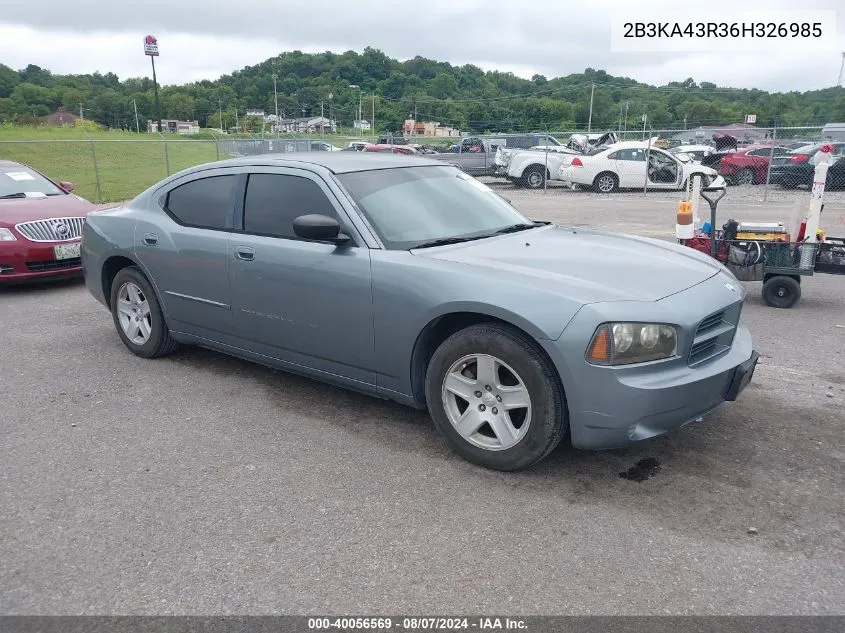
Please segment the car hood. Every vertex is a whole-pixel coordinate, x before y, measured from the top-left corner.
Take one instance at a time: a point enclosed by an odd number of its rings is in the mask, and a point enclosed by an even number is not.
[[[711,258],[690,248],[661,240],[590,230],[551,226],[544,228],[459,244],[412,251],[418,256],[486,269],[491,278],[505,274],[513,280],[521,276],[536,282],[552,284],[570,298],[585,303],[609,301],[656,301],[699,284],[720,272],[723,267]]]
[[[35,198],[16,198],[0,200],[0,225],[6,226],[29,221],[59,217],[83,217],[96,208],[93,204],[73,194],[63,195]]]

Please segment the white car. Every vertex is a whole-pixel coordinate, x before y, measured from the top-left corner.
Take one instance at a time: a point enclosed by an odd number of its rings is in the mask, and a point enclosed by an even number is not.
[[[507,177],[511,182],[519,186],[531,189],[540,189],[544,187],[547,179],[555,179],[554,175],[562,164],[562,155],[593,155],[608,145],[618,141],[617,135],[613,132],[596,134],[573,134],[565,145],[559,144],[550,144],[534,146],[528,149],[505,149],[500,147],[497,151],[494,160],[494,175]]]
[[[701,162],[703,158],[717,152],[714,147],[707,145],[681,145],[670,149],[669,152],[675,155],[680,154],[686,154],[691,157],[694,162]]]
[[[321,141],[312,141],[311,144],[311,151],[341,151],[341,148],[335,146],[327,142]]]
[[[529,149],[509,150],[498,148],[495,159],[496,173],[507,177],[510,181],[519,186],[531,189],[542,189],[545,185],[546,177],[550,178],[562,164],[563,156],[574,156],[578,153],[563,146],[537,146]]]
[[[702,185],[725,186],[724,179],[713,169],[693,162],[689,156],[682,154],[676,156],[641,141],[619,142],[598,153],[590,156],[561,156],[561,164],[555,173],[556,179],[568,184],[589,187],[601,193],[610,193],[621,189],[640,188],[677,190],[686,188],[688,179],[695,174],[703,175]]]

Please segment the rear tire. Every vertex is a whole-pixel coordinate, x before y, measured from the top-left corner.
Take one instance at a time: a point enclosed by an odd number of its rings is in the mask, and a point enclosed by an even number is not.
[[[753,169],[749,168],[744,168],[737,174],[736,181],[738,185],[751,185],[755,184],[755,173]]]
[[[523,187],[534,190],[544,188],[546,181],[546,170],[543,166],[537,165],[533,165],[526,168],[520,181]]]
[[[801,296],[801,288],[800,283],[791,277],[781,275],[777,275],[768,279],[764,284],[762,290],[762,297],[767,306],[786,309],[793,307],[797,303]]]
[[[564,394],[555,369],[530,338],[509,326],[487,323],[469,327],[450,336],[435,351],[427,368],[425,389],[429,412],[436,428],[450,448],[470,462],[493,470],[514,471],[530,467],[543,459],[561,442],[569,427]]]
[[[110,304],[115,327],[124,345],[134,354],[143,358],[155,358],[169,355],[178,349],[179,344],[172,339],[155,292],[150,283],[138,267],[130,266],[119,271],[112,282],[110,297]]]
[[[600,193],[614,193],[618,188],[619,181],[617,175],[611,172],[602,172],[596,176],[593,182],[593,189]]]

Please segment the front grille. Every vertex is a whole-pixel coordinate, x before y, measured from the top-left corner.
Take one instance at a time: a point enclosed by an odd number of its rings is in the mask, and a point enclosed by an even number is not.
[[[18,224],[14,227],[25,237],[31,241],[38,242],[58,242],[75,240],[81,238],[85,217],[68,217],[66,218],[55,218],[33,221]]]
[[[34,272],[40,272],[52,270],[59,270],[77,267],[81,265],[81,258],[69,258],[71,259],[48,261],[26,262],[26,265],[29,271]]]
[[[739,302],[731,306],[708,316],[699,323],[690,350],[688,360],[689,365],[697,365],[717,357],[728,351],[732,345],[742,308],[743,303]]]

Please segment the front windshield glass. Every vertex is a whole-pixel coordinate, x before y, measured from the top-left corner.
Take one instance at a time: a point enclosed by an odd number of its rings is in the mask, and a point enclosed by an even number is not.
[[[28,168],[19,166],[12,166],[8,167],[0,167],[0,197],[16,196],[20,194],[34,194],[59,195],[63,193],[58,187],[36,172]]]
[[[487,236],[507,227],[533,223],[489,187],[451,166],[421,166],[356,172],[338,175],[338,179],[367,218],[387,248],[393,250],[410,249],[436,240],[453,238],[472,239]]]

